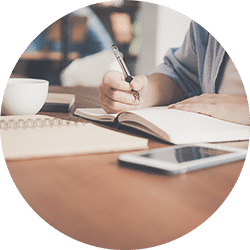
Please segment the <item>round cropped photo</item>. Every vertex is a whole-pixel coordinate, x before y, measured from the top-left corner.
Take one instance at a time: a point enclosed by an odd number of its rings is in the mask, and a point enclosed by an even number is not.
[[[146,249],[166,244],[178,239],[196,229],[211,217],[224,202],[234,187],[242,170],[247,154],[249,138],[249,110],[247,96],[242,79],[230,55],[213,35],[196,21],[170,8],[149,2],[120,0],[93,4],[76,10],[56,20],[31,41],[15,65],[6,86],[1,105],[1,136],[2,150],[10,175],[23,198],[44,221],[63,234],[81,243],[105,249]],[[41,234],[41,240],[47,240]]]

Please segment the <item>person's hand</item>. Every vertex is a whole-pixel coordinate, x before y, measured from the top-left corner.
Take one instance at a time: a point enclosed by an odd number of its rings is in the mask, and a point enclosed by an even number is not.
[[[204,94],[199,96],[198,96],[184,100],[180,102],[168,106],[168,108],[172,109],[174,108],[180,110],[193,112],[200,113],[206,115],[223,120],[241,124],[249,125],[249,111],[247,97],[238,95],[216,94]]]
[[[129,111],[136,110],[141,108],[144,101],[147,88],[148,84],[148,80],[146,76],[142,75],[134,77],[131,83],[126,82],[124,76],[121,72],[115,71],[108,71],[104,76],[102,82],[99,87],[100,93],[99,97],[101,102],[102,108],[108,113],[118,113],[122,111]],[[140,100],[136,99],[131,91],[132,89],[139,92],[140,96]]]

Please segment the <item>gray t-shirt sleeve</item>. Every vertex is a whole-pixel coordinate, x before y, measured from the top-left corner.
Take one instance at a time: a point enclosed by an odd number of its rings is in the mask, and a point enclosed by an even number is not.
[[[200,41],[195,41],[194,36],[194,22],[191,22],[190,27],[186,35],[183,43],[180,48],[173,48],[168,51],[164,57],[164,62],[157,67],[152,73],[160,73],[166,75],[176,83],[182,89],[185,99],[196,95],[200,95],[202,93],[201,88],[199,81],[198,65],[199,63],[197,59],[197,50],[196,52],[197,45],[196,43]]]

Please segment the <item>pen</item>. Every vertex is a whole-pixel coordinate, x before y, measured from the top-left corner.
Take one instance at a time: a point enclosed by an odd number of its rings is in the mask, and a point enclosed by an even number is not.
[[[133,80],[133,78],[130,74],[128,69],[122,57],[121,58],[121,53],[119,51],[117,46],[116,45],[112,45],[112,49],[119,64],[123,72],[125,77],[125,81],[129,83]],[[139,92],[136,91],[132,89],[131,91],[134,97],[140,101],[140,96]]]

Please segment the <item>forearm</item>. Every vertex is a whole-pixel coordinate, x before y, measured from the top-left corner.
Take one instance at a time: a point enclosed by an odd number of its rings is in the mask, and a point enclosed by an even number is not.
[[[158,73],[148,76],[148,87],[146,97],[142,107],[146,107],[153,106],[167,105],[184,99],[182,91],[179,86],[168,77],[165,75]]]

